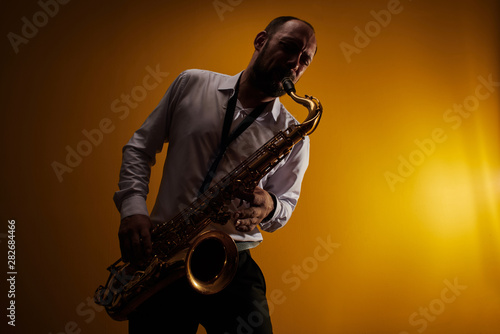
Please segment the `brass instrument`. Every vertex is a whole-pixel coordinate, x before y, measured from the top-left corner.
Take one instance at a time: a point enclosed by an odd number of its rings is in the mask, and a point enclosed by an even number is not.
[[[108,314],[115,320],[124,320],[141,304],[157,292],[175,280],[185,275],[193,288],[203,294],[211,294],[219,292],[230,283],[235,274],[238,261],[238,253],[235,243],[231,237],[221,231],[203,231],[211,223],[225,224],[231,216],[226,206],[238,191],[251,192],[262,178],[288,154],[293,146],[315,130],[321,118],[322,108],[320,101],[310,96],[300,97],[296,95],[294,85],[290,78],[286,78],[281,82],[287,94],[295,101],[308,109],[309,113],[303,124],[293,125],[284,131],[280,131],[263,146],[226,176],[202,194],[192,203],[171,220],[158,225],[152,230],[153,255],[139,271],[121,258],[107,268],[110,274],[105,286],[99,286],[95,293],[94,299],[97,304],[104,306]]]

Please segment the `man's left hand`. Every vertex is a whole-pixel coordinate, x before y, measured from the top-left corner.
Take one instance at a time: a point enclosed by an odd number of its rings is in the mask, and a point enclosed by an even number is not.
[[[252,193],[242,193],[237,195],[237,197],[248,202],[250,207],[236,211],[233,215],[235,222],[235,226],[238,231],[245,232],[250,232],[265,218],[271,213],[274,208],[274,203],[270,194],[260,187],[256,187]]]

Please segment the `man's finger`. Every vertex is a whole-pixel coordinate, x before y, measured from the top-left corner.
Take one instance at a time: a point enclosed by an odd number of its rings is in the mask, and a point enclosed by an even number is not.
[[[235,223],[235,228],[239,231],[243,232],[247,232],[253,230],[256,226],[260,220],[261,219],[255,218],[248,218],[244,219],[238,219]]]
[[[120,236],[119,240],[120,242],[120,248],[122,256],[123,261],[128,262],[130,259],[130,241],[128,237],[126,236]]]
[[[249,190],[251,191],[245,190],[247,189],[238,188],[235,193],[235,197],[242,200],[246,201],[252,204],[255,198],[255,194],[254,193],[255,189]]]
[[[140,261],[140,260],[143,256],[141,241],[141,237],[138,233],[132,232],[131,236],[130,234],[130,239],[132,254],[131,263],[135,264]]]
[[[133,215],[122,219],[119,230],[119,234],[120,246],[123,260],[128,262],[129,261],[133,264],[139,264],[148,256],[152,253],[151,233],[152,225],[148,216],[142,215]]]
[[[150,229],[149,229],[146,228],[141,231],[141,240],[142,244],[141,245],[143,254],[146,256],[148,256],[151,254],[152,250],[151,233]]]

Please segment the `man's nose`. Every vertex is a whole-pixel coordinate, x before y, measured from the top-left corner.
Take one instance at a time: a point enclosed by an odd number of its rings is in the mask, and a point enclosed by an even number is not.
[[[300,65],[300,59],[301,55],[300,54],[296,54],[288,59],[287,64],[287,65],[289,69],[297,71]]]

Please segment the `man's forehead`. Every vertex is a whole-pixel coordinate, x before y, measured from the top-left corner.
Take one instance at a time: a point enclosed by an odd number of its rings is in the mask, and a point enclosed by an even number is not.
[[[276,33],[276,37],[280,39],[289,40],[301,43],[303,47],[312,48],[314,53],[314,51],[316,48],[316,41],[315,34],[313,30],[310,26],[303,22],[298,20],[292,20],[283,24],[280,28]]]

